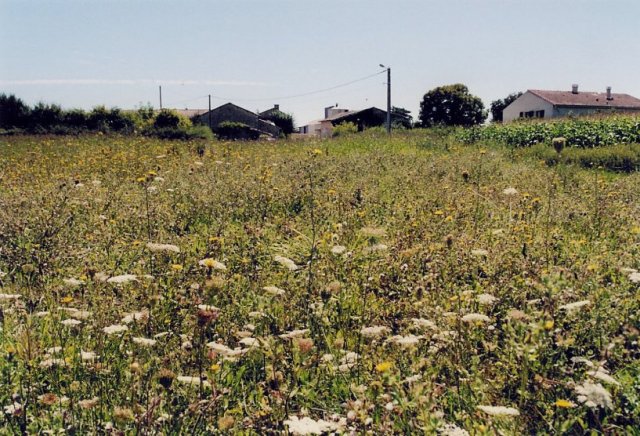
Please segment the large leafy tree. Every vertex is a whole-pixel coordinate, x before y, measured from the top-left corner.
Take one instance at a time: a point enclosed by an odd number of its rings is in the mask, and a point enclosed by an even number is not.
[[[468,88],[462,84],[454,84],[434,88],[425,94],[420,104],[420,110],[419,119],[423,127],[429,127],[437,125],[454,126],[470,126],[482,123],[488,117],[481,99],[469,93]]]
[[[285,136],[289,136],[293,132],[295,127],[293,118],[290,114],[283,112],[279,110],[273,110],[262,116],[262,118],[273,122],[276,126],[280,128]]]
[[[397,107],[393,106],[391,111],[391,115],[392,125],[393,128],[404,128],[409,129],[413,127],[413,122],[410,111],[404,108]]]
[[[503,110],[509,105],[523,94],[522,92],[515,92],[517,93],[512,93],[503,99],[499,99],[492,102],[490,106],[490,110],[492,115],[492,122],[503,122]]]
[[[26,127],[29,120],[30,112],[30,108],[20,99],[12,95],[0,94],[0,128],[11,128],[15,127],[22,128]]]

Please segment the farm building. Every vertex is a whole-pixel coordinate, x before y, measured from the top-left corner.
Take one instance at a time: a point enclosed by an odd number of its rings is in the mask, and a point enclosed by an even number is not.
[[[209,126],[215,133],[222,122],[231,122],[242,123],[248,126],[257,134],[264,135],[275,138],[279,137],[281,133],[281,129],[271,122],[263,119],[260,115],[250,111],[231,103],[227,103],[214,109],[205,112],[196,116],[195,120],[200,123]]]
[[[320,120],[313,121],[306,125],[300,128],[300,134],[305,135],[323,138],[331,137],[335,126],[343,123],[350,122],[356,125],[359,132],[367,128],[385,125],[386,119],[386,111],[373,107],[361,110],[354,111],[335,107],[329,107],[325,109],[325,118]]]
[[[553,118],[574,115],[586,115],[604,112],[615,111],[623,112],[630,111],[640,111],[640,100],[627,94],[612,93],[609,86],[604,93],[578,91],[578,85],[572,85],[572,91],[528,90],[503,110],[503,121],[507,122],[522,118]]]

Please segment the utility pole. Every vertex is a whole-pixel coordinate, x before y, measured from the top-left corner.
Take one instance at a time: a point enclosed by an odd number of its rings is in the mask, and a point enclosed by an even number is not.
[[[387,133],[391,135],[391,69],[389,66],[387,69]]]
[[[162,88],[163,87],[159,86],[159,102],[160,110],[162,110]]]
[[[387,107],[386,128],[387,132],[390,136],[391,132],[391,68],[384,65],[380,63],[380,67],[386,68],[387,72]]]
[[[212,130],[212,121],[211,116],[212,118],[211,109],[211,96],[209,93],[208,98],[208,110],[209,108],[208,117],[208,123],[211,130]]]

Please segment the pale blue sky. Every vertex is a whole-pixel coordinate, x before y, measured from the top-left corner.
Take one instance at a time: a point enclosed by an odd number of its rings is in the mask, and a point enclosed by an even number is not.
[[[148,102],[158,107],[158,84],[163,86],[163,106],[179,108],[207,108],[207,93],[214,96],[213,107],[231,101],[251,110],[264,110],[276,103],[286,112],[293,113],[298,124],[322,117],[323,107],[336,103],[351,109],[386,105],[385,75],[380,75],[337,90],[298,98],[280,98],[326,88],[380,71],[379,62],[392,66],[393,105],[408,108],[417,118],[420,98],[434,86],[462,82],[486,104],[515,91],[530,89],[570,89],[571,83],[578,83],[581,90],[604,91],[606,87],[640,97],[640,1],[634,0],[442,0],[438,1],[418,0],[234,0],[194,1],[0,0],[0,92],[13,93],[32,105],[38,101],[88,109],[99,104],[129,109]]]

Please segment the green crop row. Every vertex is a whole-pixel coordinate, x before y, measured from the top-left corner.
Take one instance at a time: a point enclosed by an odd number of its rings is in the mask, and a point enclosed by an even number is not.
[[[617,117],[577,119],[565,119],[553,121],[519,122],[508,124],[494,124],[462,130],[458,135],[458,139],[466,143],[474,143],[478,141],[494,141],[514,147],[526,147],[541,143],[550,143],[554,137],[565,137],[567,146],[590,148],[620,144],[640,143],[640,117],[636,116],[615,116]]]

